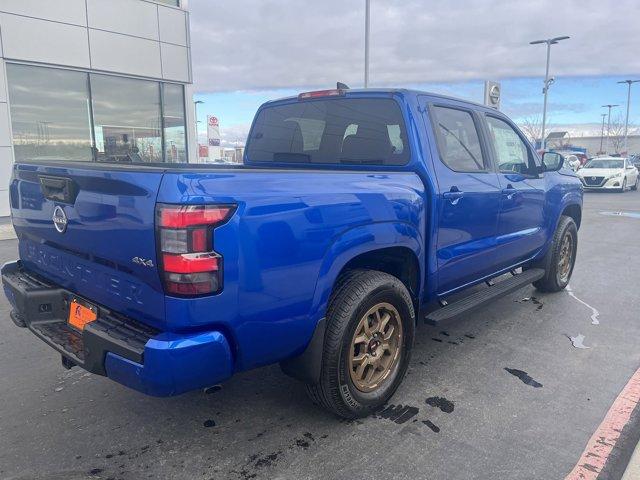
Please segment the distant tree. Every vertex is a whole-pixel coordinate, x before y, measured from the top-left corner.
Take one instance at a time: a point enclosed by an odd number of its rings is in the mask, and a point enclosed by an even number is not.
[[[615,153],[623,153],[625,146],[625,140],[624,136],[625,130],[625,123],[623,115],[620,114],[612,120],[606,140],[608,146],[609,144]],[[628,129],[628,136],[637,135],[639,130],[637,126],[629,122]]]
[[[532,115],[525,117],[519,126],[523,132],[534,144],[541,139],[542,131],[542,118],[539,114],[537,115]]]
[[[559,140],[559,148],[562,149],[563,149],[571,145],[571,137],[569,133],[567,133],[563,138]]]

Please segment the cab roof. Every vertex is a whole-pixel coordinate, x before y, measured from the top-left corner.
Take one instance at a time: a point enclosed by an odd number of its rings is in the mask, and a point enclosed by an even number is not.
[[[353,94],[364,95],[368,94],[377,95],[383,94],[394,95],[398,95],[406,97],[416,97],[421,95],[441,99],[445,101],[450,101],[467,104],[476,108],[480,107],[489,111],[494,111],[496,110],[483,104],[464,99],[437,93],[414,89],[396,88],[358,88],[352,89],[342,89],[347,96]],[[264,105],[294,100],[298,99],[300,95],[296,95],[267,101]],[[300,94],[308,92],[306,91],[301,91]],[[328,96],[326,98],[336,98]],[[323,88],[316,91],[324,90]],[[336,89],[328,89],[331,90],[338,90]]]

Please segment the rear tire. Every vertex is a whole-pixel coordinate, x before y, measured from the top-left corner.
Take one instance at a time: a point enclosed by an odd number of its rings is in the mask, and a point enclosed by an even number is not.
[[[327,313],[321,372],[319,383],[306,386],[307,392],[312,401],[341,417],[350,419],[369,415],[384,405],[397,389],[405,375],[410,359],[414,338],[416,320],[412,299],[405,285],[396,277],[382,272],[370,270],[353,270],[344,274],[338,281],[330,298]]]
[[[551,245],[540,266],[545,269],[545,277],[532,283],[538,290],[544,292],[557,292],[565,288],[568,284],[575,264],[578,238],[576,224],[572,217],[562,216],[558,225]]]

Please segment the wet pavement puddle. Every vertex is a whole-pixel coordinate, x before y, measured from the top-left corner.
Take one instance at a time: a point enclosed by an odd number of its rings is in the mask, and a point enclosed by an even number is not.
[[[419,413],[419,408],[411,406],[395,405],[391,404],[382,410],[376,413],[375,416],[381,418],[389,419],[397,424],[402,424],[406,422]]]
[[[509,368],[505,367],[504,370],[518,378],[525,384],[531,386],[535,388],[541,388],[544,386],[532,378],[528,373],[521,370]]]
[[[520,303],[530,302],[535,305],[537,306],[536,310],[540,311],[544,307],[544,303],[542,303],[539,299],[534,296],[530,296],[532,297],[527,297],[517,300],[515,300],[515,302]]]
[[[440,428],[428,420],[425,420],[421,422],[433,431],[433,432],[438,433],[440,432]]]
[[[426,404],[440,409],[443,413],[450,413],[454,411],[454,403],[443,397],[430,397],[425,400]]]

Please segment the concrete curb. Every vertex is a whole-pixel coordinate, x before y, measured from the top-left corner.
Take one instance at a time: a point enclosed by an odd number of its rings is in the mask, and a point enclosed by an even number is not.
[[[640,442],[636,447],[623,476],[621,480],[640,480]]]
[[[15,239],[17,238],[15,232],[11,223],[6,223],[8,224],[0,224],[0,240],[4,240]]]

